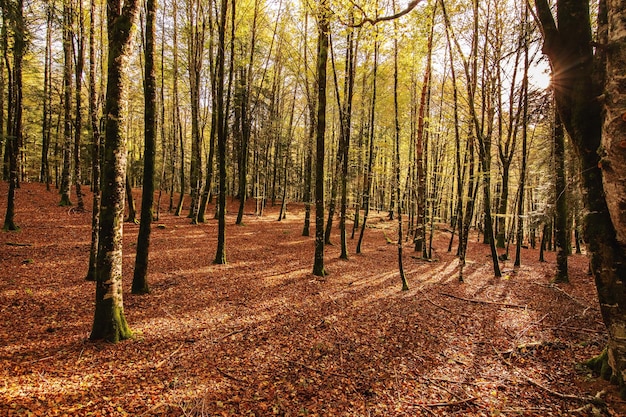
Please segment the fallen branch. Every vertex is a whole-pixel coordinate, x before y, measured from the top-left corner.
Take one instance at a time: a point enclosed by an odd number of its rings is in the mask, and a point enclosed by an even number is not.
[[[441,292],[440,295],[441,295],[456,299],[472,303],[481,304],[494,305],[501,306],[507,308],[511,308],[528,309],[529,307],[525,305],[521,305],[508,303],[495,302],[486,300],[470,299],[462,297],[447,293]]]
[[[429,407],[433,408],[438,407],[449,407],[454,406],[461,405],[473,402],[477,400],[477,397],[470,397],[470,398],[454,401],[444,402],[425,404],[414,404],[412,405],[423,407]]]
[[[10,242],[6,242],[6,245],[10,246],[19,247],[30,247],[33,245],[30,243],[22,243]]]
[[[230,374],[224,371],[220,368],[216,366],[216,368],[220,373],[221,374],[227,378],[241,383],[246,383],[246,381],[233,376]]]
[[[456,313],[452,311],[445,307],[439,305],[435,303],[429,299],[424,299],[428,302],[434,306],[443,310],[449,313],[455,315],[459,315],[468,318],[472,317],[471,316],[467,314],[463,313]]]

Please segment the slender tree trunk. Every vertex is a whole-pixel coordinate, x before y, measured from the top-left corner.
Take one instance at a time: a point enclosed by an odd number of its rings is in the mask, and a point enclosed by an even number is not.
[[[374,155],[375,119],[377,84],[378,56],[379,45],[377,39],[374,42],[374,59],[372,73],[372,94],[369,125],[369,142],[368,163],[366,171],[363,192],[364,215],[356,248],[356,252],[357,254],[361,253],[361,247],[363,240],[371,205],[371,201],[373,174]]]
[[[89,112],[91,125],[92,141],[92,181],[93,195],[92,214],[91,241],[88,272],[85,280],[92,281],[96,281],[96,267],[98,251],[98,234],[100,215],[101,189],[100,187],[101,145],[101,141],[100,126],[96,96],[95,43],[95,4],[96,0],[90,0],[90,13],[91,19],[89,31]]]
[[[317,64],[317,95],[318,99],[317,114],[316,157],[315,195],[316,209],[315,219],[316,223],[315,253],[314,258],[313,274],[317,276],[324,276],[326,273],[324,265],[324,162],[326,119],[326,70],[328,53],[329,35],[329,16],[330,12],[329,7],[328,0],[319,0]]]
[[[398,44],[397,21],[394,19],[394,88],[393,86],[394,106],[395,144],[394,153],[394,176],[397,213],[398,231],[398,237],[397,241],[398,251],[398,260],[399,272],[402,285],[402,291],[408,291],[409,289],[407,280],[404,272],[403,261],[403,242],[402,205],[400,189],[400,128],[399,115],[398,92]],[[392,3],[395,14],[395,0]]]
[[[84,23],[83,0],[78,0],[78,32],[75,38],[75,60],[76,64],[75,69],[75,100],[76,106],[75,110],[74,133],[74,150],[73,154],[74,160],[74,181],[77,200],[77,210],[81,212],[84,211],[84,206],[83,195],[81,185],[81,157],[80,152],[82,128],[82,87],[84,64]]]
[[[6,63],[9,75],[8,112],[7,125],[9,129],[9,134],[7,140],[7,152],[9,156],[9,187],[7,199],[7,208],[3,227],[4,231],[16,231],[20,229],[15,222],[15,193],[18,183],[18,165],[17,161],[19,145],[22,134],[22,66],[24,51],[26,46],[25,37],[25,24],[23,14],[23,0],[17,0],[15,9],[11,14],[7,9],[7,5],[2,4],[3,17],[4,25],[8,19],[11,23],[13,31],[13,68],[12,73],[9,64],[7,50],[4,51]]]
[[[525,194],[526,172],[527,159],[528,121],[528,75],[529,67],[528,44],[528,3],[523,3],[525,4],[523,16],[524,32],[523,30],[524,42],[523,46],[524,50],[524,71],[522,83],[522,94],[523,100],[522,109],[522,157],[520,177],[520,185],[517,222],[518,220],[517,232],[515,260],[513,265],[518,268],[521,264],[521,249],[524,233],[524,223],[523,219]]]
[[[144,144],[145,142],[141,216],[137,245],[134,274],[132,285],[132,294],[144,294],[149,292],[148,273],[150,237],[153,212],[154,188],[154,179],[157,123],[156,112],[156,86],[154,62],[156,38],[156,32],[155,28],[157,7],[156,0],[146,0],[146,38],[145,42],[144,115],[145,119],[144,132]]]
[[[108,77],[105,110],[106,119],[105,130],[105,146],[103,170],[103,183],[98,258],[97,264],[96,301],[93,325],[90,340],[103,339],[113,343],[133,336],[124,316],[122,292],[122,245],[125,179],[126,175],[126,146],[121,124],[124,118],[125,86],[122,75],[127,71],[129,57],[132,51],[133,28],[136,23],[139,5],[137,0],[126,0],[122,8],[121,0],[107,0],[107,14],[109,46],[108,51]]]
[[[51,134],[51,113],[50,109],[52,93],[51,91],[52,47],[52,29],[54,14],[54,9],[51,5],[47,5],[46,40],[44,70],[43,110],[42,123],[42,151],[40,175],[40,181],[46,183],[46,189],[50,191],[51,177],[50,179],[49,153]],[[0,126],[0,136],[3,133],[2,126]],[[3,85],[0,85],[0,91],[4,91]],[[0,114],[0,121],[4,116]],[[0,72],[4,72],[1,67]],[[0,106],[4,106],[1,102]]]
[[[61,197],[60,206],[71,206],[70,192],[71,184],[71,168],[72,122],[72,118],[71,114],[72,110],[72,52],[72,12],[70,0],[63,0],[63,47],[64,65],[63,76],[64,106],[63,151],[63,165],[60,191]]]
[[[567,222],[568,214],[565,169],[565,140],[564,129],[557,111],[555,111],[554,130],[554,146],[555,178],[555,190],[556,194],[555,199],[556,203],[555,218],[555,244],[557,252],[556,260],[557,262],[557,269],[554,282],[569,282],[568,271],[568,263]]]
[[[225,230],[226,224],[225,220],[226,198],[226,146],[227,136],[225,102],[226,98],[224,92],[225,70],[225,37],[228,0],[221,0],[221,7],[218,28],[218,49],[216,61],[217,125],[218,153],[219,177],[219,193],[217,206],[218,222],[218,239],[215,259],[212,263],[219,264],[226,264],[225,238]]]

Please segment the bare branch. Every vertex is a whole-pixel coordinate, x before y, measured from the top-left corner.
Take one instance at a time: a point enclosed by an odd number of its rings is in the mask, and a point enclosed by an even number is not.
[[[373,18],[368,17],[365,11],[362,7],[357,4],[353,2],[353,5],[362,13],[363,17],[361,21],[356,23],[346,23],[346,26],[351,27],[357,28],[362,27],[367,23],[371,24],[372,26],[380,22],[393,20],[401,17],[407,14],[415,8],[422,0],[411,0],[405,9],[399,12],[389,16],[385,16]]]

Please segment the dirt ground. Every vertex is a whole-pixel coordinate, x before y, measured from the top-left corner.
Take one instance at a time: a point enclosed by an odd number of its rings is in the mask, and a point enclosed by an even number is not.
[[[503,416],[626,415],[626,404],[617,396],[615,388],[596,378],[577,363],[599,354],[607,341],[591,276],[587,275],[587,258],[580,254],[569,258],[571,283],[557,286],[549,284],[555,268],[555,253],[547,252],[546,263],[538,263],[538,250],[522,249],[522,268],[514,269],[511,261],[502,262],[503,278],[494,279],[487,248],[472,235],[464,283],[458,283],[458,260],[447,251],[449,233],[436,233],[432,262],[419,260],[409,244],[405,249],[404,266],[411,290],[402,293],[398,270],[397,246],[386,241],[394,236],[396,224],[376,211],[366,232],[362,255],[354,255],[356,240],[349,240],[350,260],[339,260],[338,233],[325,254],[328,276],[321,278],[312,275],[314,237],[302,237],[303,206],[289,203],[286,220],[277,221],[279,207],[268,207],[263,217],[254,216],[253,200],[247,210],[243,226],[234,226],[238,201],[231,201],[227,221],[227,265],[213,265],[217,233],[216,219],[200,226],[166,212],[166,197],[162,201],[163,212],[153,228],[149,279],[152,293],[142,296],[130,295],[138,225],[127,223],[124,229],[124,312],[135,337],[115,345],[88,341],[94,310],[94,284],[85,281],[90,243],[91,214],[57,206],[59,195],[38,184],[23,184],[17,195],[17,231],[0,233],[0,415],[187,416],[414,416],[424,415]],[[0,184],[0,221],[5,217],[7,183]]]

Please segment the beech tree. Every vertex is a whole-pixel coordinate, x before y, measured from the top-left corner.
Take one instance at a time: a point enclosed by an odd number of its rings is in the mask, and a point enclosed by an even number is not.
[[[122,128],[125,112],[124,106],[126,91],[124,76],[127,70],[129,57],[132,51],[132,43],[139,6],[138,0],[107,0],[108,55],[106,101],[104,110],[105,118],[105,147],[103,159],[103,172],[100,228],[96,278],[96,301],[94,319],[90,339],[94,340],[103,339],[113,343],[133,336],[127,323],[124,315],[122,291],[122,244],[125,182],[126,174],[126,146]]]
[[[579,159],[586,212],[583,229],[583,234],[591,255],[590,268],[595,280],[603,319],[608,331],[608,345],[603,354],[588,363],[606,377],[619,384],[622,396],[626,397],[626,317],[626,299],[624,295],[623,282],[625,276],[626,222],[624,215],[624,199],[626,195],[624,177],[624,105],[626,97],[623,84],[623,69],[626,64],[626,12],[621,1],[608,0],[599,2],[597,40],[594,48],[589,1],[558,0],[555,16],[546,0],[536,0],[535,5],[544,40],[543,51],[549,58],[552,69],[552,82],[555,101],[561,120],[571,139]]]
[[[23,15],[24,7],[23,0],[18,0],[14,3],[2,2],[3,27],[6,35],[6,25],[9,21],[13,34],[13,68],[11,69],[8,62],[6,62],[9,74],[8,91],[8,112],[7,123],[8,129],[7,146],[5,152],[9,160],[8,169],[9,189],[7,199],[7,208],[3,228],[6,232],[20,230],[14,220],[15,214],[15,194],[18,183],[18,159],[19,145],[21,141],[22,133],[22,67],[26,42],[26,28]]]
[[[156,116],[156,84],[154,63],[155,59],[156,29],[156,15],[157,5],[156,0],[147,0],[146,4],[145,65],[144,88],[144,164],[140,226],[137,243],[137,248],[132,286],[132,292],[136,294],[149,293],[149,287],[147,278],[151,228],[153,213],[155,160],[157,127]]]

